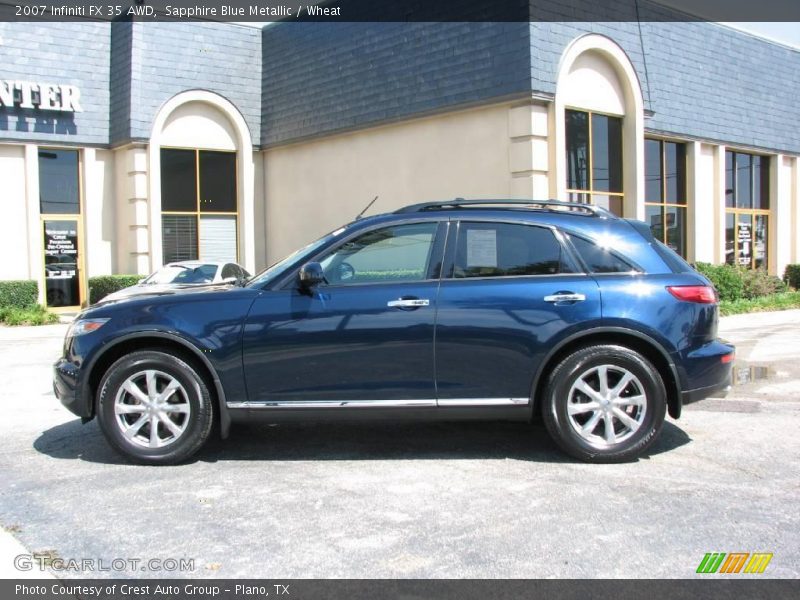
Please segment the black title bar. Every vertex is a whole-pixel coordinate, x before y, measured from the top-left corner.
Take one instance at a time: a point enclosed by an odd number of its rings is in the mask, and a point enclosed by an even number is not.
[[[628,0],[291,0],[0,0],[0,21],[96,21],[133,20],[139,22],[181,21],[267,22],[282,21],[369,22],[478,22],[573,21],[577,22],[652,21],[718,21],[741,22],[772,21],[800,21],[800,0]]]

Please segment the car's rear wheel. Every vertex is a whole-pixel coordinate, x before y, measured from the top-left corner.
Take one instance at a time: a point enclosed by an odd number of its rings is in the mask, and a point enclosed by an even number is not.
[[[186,460],[200,448],[208,437],[213,421],[213,402],[207,386],[196,367],[178,357],[160,351],[151,350],[134,352],[119,359],[108,369],[99,386],[98,415],[100,426],[108,441],[120,452],[138,462],[152,464],[173,464]]]
[[[545,424],[554,441],[566,452],[572,456],[588,462],[625,462],[637,458],[653,444],[662,429],[666,410],[666,393],[663,381],[657,369],[642,355],[626,347],[614,345],[597,345],[583,348],[563,359],[552,372],[548,381],[542,406]]]

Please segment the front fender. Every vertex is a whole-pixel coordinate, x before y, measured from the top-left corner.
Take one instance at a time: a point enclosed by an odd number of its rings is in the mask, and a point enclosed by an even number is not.
[[[189,339],[177,332],[163,331],[154,329],[123,333],[111,339],[104,344],[99,349],[83,367],[82,372],[86,374],[78,380],[77,397],[82,399],[86,418],[93,418],[95,408],[92,388],[89,383],[95,379],[100,380],[95,370],[99,365],[105,365],[104,357],[115,354],[120,346],[132,344],[138,345],[152,341],[156,343],[160,341],[179,345],[204,365],[212,380],[217,398],[220,417],[221,434],[223,438],[227,437],[230,426],[230,417],[227,408],[227,398],[224,386],[215,367],[209,359],[206,352],[198,346],[197,342]]]

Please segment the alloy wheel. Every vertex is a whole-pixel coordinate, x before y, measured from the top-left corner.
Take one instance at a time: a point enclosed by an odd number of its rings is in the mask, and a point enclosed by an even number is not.
[[[186,390],[177,379],[162,371],[150,369],[131,374],[119,387],[114,404],[115,420],[124,438],[137,445],[148,448],[159,448],[170,445],[179,439],[186,430],[190,422],[191,408]]]
[[[643,424],[647,410],[647,398],[643,384],[631,371],[617,365],[605,364],[589,368],[576,378],[569,391],[567,406],[567,414],[571,426],[585,442],[596,448],[605,449],[623,443],[637,432]]]

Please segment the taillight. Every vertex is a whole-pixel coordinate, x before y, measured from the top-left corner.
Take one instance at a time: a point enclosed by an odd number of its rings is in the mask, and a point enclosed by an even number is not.
[[[683,286],[667,286],[667,290],[675,297],[680,300],[690,302],[705,304],[712,304],[717,302],[718,298],[715,289],[711,286],[689,285]]]

